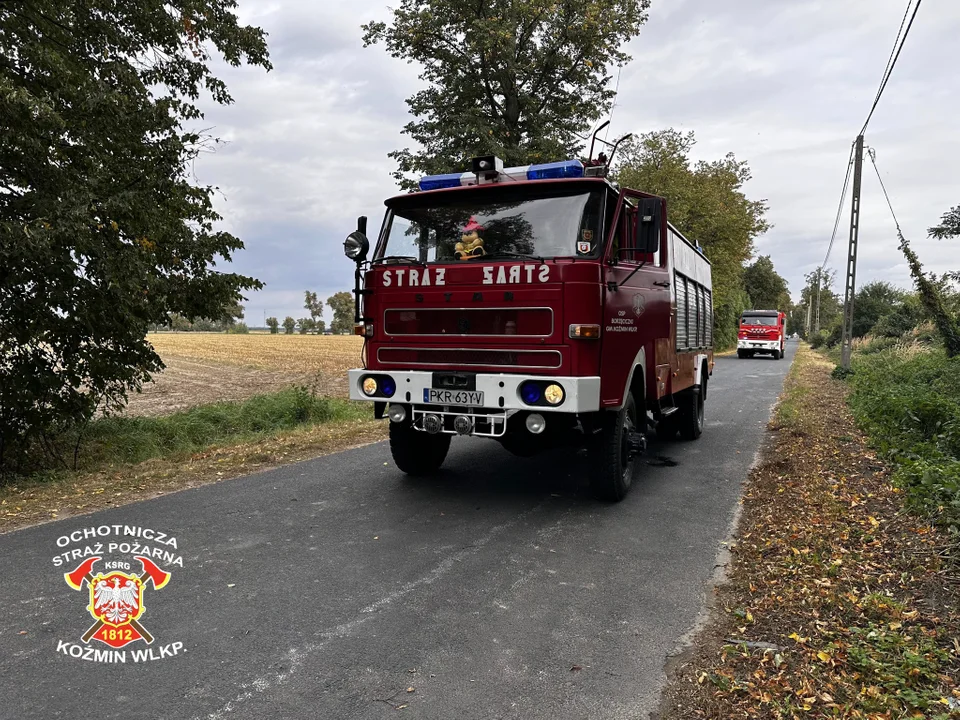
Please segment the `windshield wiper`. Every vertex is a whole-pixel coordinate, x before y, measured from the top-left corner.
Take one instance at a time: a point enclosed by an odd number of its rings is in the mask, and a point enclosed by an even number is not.
[[[378,264],[385,263],[389,261],[404,262],[409,264],[413,264],[425,266],[427,264],[415,257],[411,256],[385,256],[373,260],[372,264]]]
[[[483,257],[487,259],[494,259],[499,257],[518,258],[533,260],[541,263],[545,263],[545,259],[543,257],[530,254],[507,251],[498,251],[484,255]]]

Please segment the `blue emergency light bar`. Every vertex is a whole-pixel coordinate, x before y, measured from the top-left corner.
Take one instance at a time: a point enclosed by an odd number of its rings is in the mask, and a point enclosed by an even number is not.
[[[539,180],[573,178],[582,178],[584,173],[582,163],[578,160],[564,161],[506,168],[501,171],[499,181],[510,180]],[[476,185],[478,181],[477,176],[471,172],[424,176],[419,182],[419,187],[423,191],[464,186]]]

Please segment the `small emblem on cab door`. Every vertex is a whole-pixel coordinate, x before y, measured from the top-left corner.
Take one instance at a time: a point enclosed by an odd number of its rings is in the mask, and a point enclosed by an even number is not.
[[[638,293],[633,296],[633,311],[636,316],[639,317],[642,315],[645,310],[645,299],[643,295]]]

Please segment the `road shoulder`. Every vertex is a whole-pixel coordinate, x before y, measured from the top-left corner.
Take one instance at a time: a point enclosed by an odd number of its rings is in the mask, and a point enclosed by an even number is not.
[[[731,560],[726,581],[714,589],[711,616],[686,652],[672,661],[656,719],[665,720],[700,718],[806,717],[890,718],[895,717],[960,718],[960,694],[956,683],[960,662],[957,568],[947,562],[948,537],[903,509],[902,493],[890,485],[888,469],[867,446],[845,403],[847,387],[831,378],[832,364],[802,345],[787,380],[761,459],[748,478],[738,528],[731,543]]]

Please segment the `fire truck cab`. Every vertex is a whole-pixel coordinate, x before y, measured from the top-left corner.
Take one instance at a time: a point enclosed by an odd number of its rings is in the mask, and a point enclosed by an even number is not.
[[[697,439],[702,433],[708,381],[713,369],[711,265],[700,249],[669,224],[665,199],[615,185],[606,178],[606,167],[569,161],[506,169],[497,157],[473,158],[471,171],[422,178],[419,191],[390,198],[370,259],[365,217],[344,243],[345,254],[356,262],[357,332],[364,337],[363,367],[349,371],[350,398],[372,402],[376,418],[389,417],[391,452],[399,469],[415,476],[439,470],[454,434],[492,438],[522,457],[554,447],[587,446],[591,489],[599,499],[620,501],[631,485],[635,457],[645,449],[648,429],[665,438]]]
[[[739,358],[749,358],[759,353],[770,354],[777,360],[784,358],[786,336],[785,329],[786,317],[785,313],[775,310],[745,310],[741,315],[738,333],[738,342],[737,353]]]

